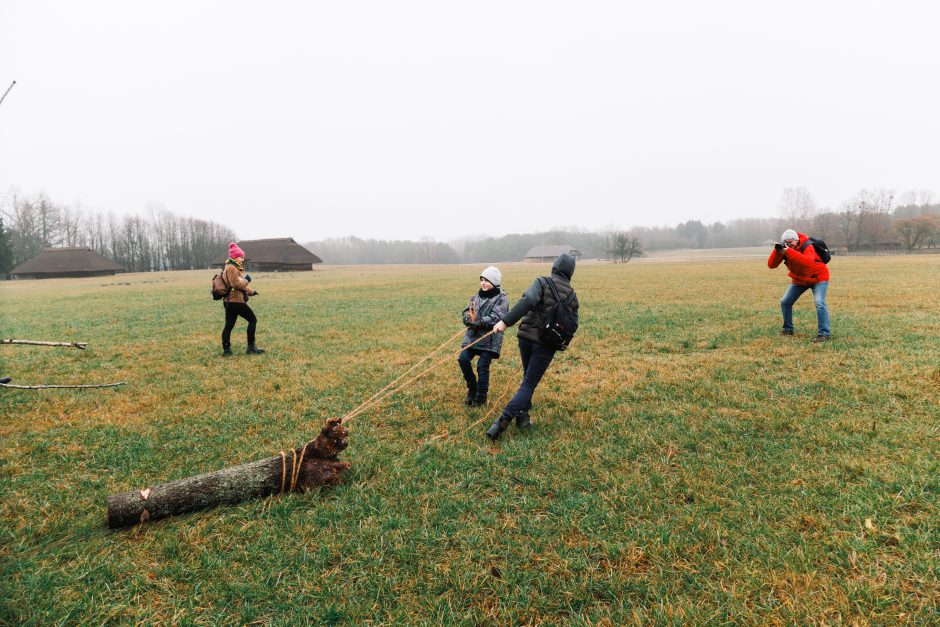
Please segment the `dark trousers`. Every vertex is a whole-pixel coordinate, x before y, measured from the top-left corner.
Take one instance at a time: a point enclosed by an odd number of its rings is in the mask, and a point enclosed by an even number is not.
[[[519,337],[518,339],[520,354],[523,365],[523,382],[503,411],[504,415],[516,417],[522,414],[527,414],[532,405],[531,400],[535,390],[541,379],[551,363],[556,351],[535,342]]]
[[[490,364],[494,356],[493,352],[469,348],[463,350],[458,357],[458,362],[469,390],[475,391],[478,396],[487,396],[489,385],[489,374]],[[475,378],[471,361],[475,355],[479,357],[477,365],[477,375]]]
[[[255,345],[255,332],[257,320],[255,315],[252,310],[246,303],[234,302],[224,302],[225,314],[225,325],[222,332],[222,344],[223,348],[230,348],[231,344],[231,332],[234,327],[239,316],[245,319],[248,323],[247,332],[247,341],[248,345]]]

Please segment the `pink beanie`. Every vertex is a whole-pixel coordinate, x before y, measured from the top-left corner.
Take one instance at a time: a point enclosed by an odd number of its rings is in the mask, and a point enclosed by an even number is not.
[[[229,252],[228,256],[233,259],[241,257],[245,257],[245,253],[238,245],[234,243],[229,243]]]

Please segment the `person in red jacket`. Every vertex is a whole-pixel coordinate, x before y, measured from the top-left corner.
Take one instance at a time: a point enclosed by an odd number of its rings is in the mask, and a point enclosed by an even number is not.
[[[825,342],[830,340],[830,320],[826,297],[829,281],[829,270],[827,265],[821,261],[807,235],[800,233],[788,228],[781,236],[782,242],[776,242],[768,260],[768,268],[775,269],[782,263],[789,269],[788,275],[793,281],[780,301],[783,319],[781,335],[790,336],[794,334],[792,309],[794,304],[806,290],[812,290],[817,314],[818,328],[815,343]]]

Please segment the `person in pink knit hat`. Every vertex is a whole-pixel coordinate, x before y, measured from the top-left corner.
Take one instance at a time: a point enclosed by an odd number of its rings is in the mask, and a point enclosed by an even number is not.
[[[228,257],[222,273],[222,278],[229,291],[223,300],[223,304],[225,312],[225,325],[222,332],[223,357],[233,355],[231,348],[231,332],[234,327],[238,317],[244,318],[248,324],[247,331],[247,354],[259,354],[265,351],[255,345],[255,336],[257,319],[254,313],[247,303],[250,296],[259,294],[249,286],[252,277],[244,272],[245,253],[236,243],[230,243]]]

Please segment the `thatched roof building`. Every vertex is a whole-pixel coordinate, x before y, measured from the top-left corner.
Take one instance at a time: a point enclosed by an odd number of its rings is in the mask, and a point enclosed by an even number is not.
[[[572,256],[576,259],[580,259],[582,253],[571,246],[566,244],[560,245],[544,245],[534,247],[527,252],[523,261],[535,262],[554,261],[560,254],[568,254]]]
[[[43,249],[40,254],[15,267],[10,274],[13,279],[26,279],[88,277],[113,275],[119,272],[124,272],[125,268],[114,263],[88,248],[82,247],[73,247],[69,248],[51,248]]]
[[[307,271],[312,270],[312,265],[322,263],[321,259],[291,238],[269,238],[271,239],[245,240],[238,242],[239,247],[246,252],[245,265],[247,271]],[[212,265],[217,268],[224,265],[227,259],[227,253],[215,259]]]

